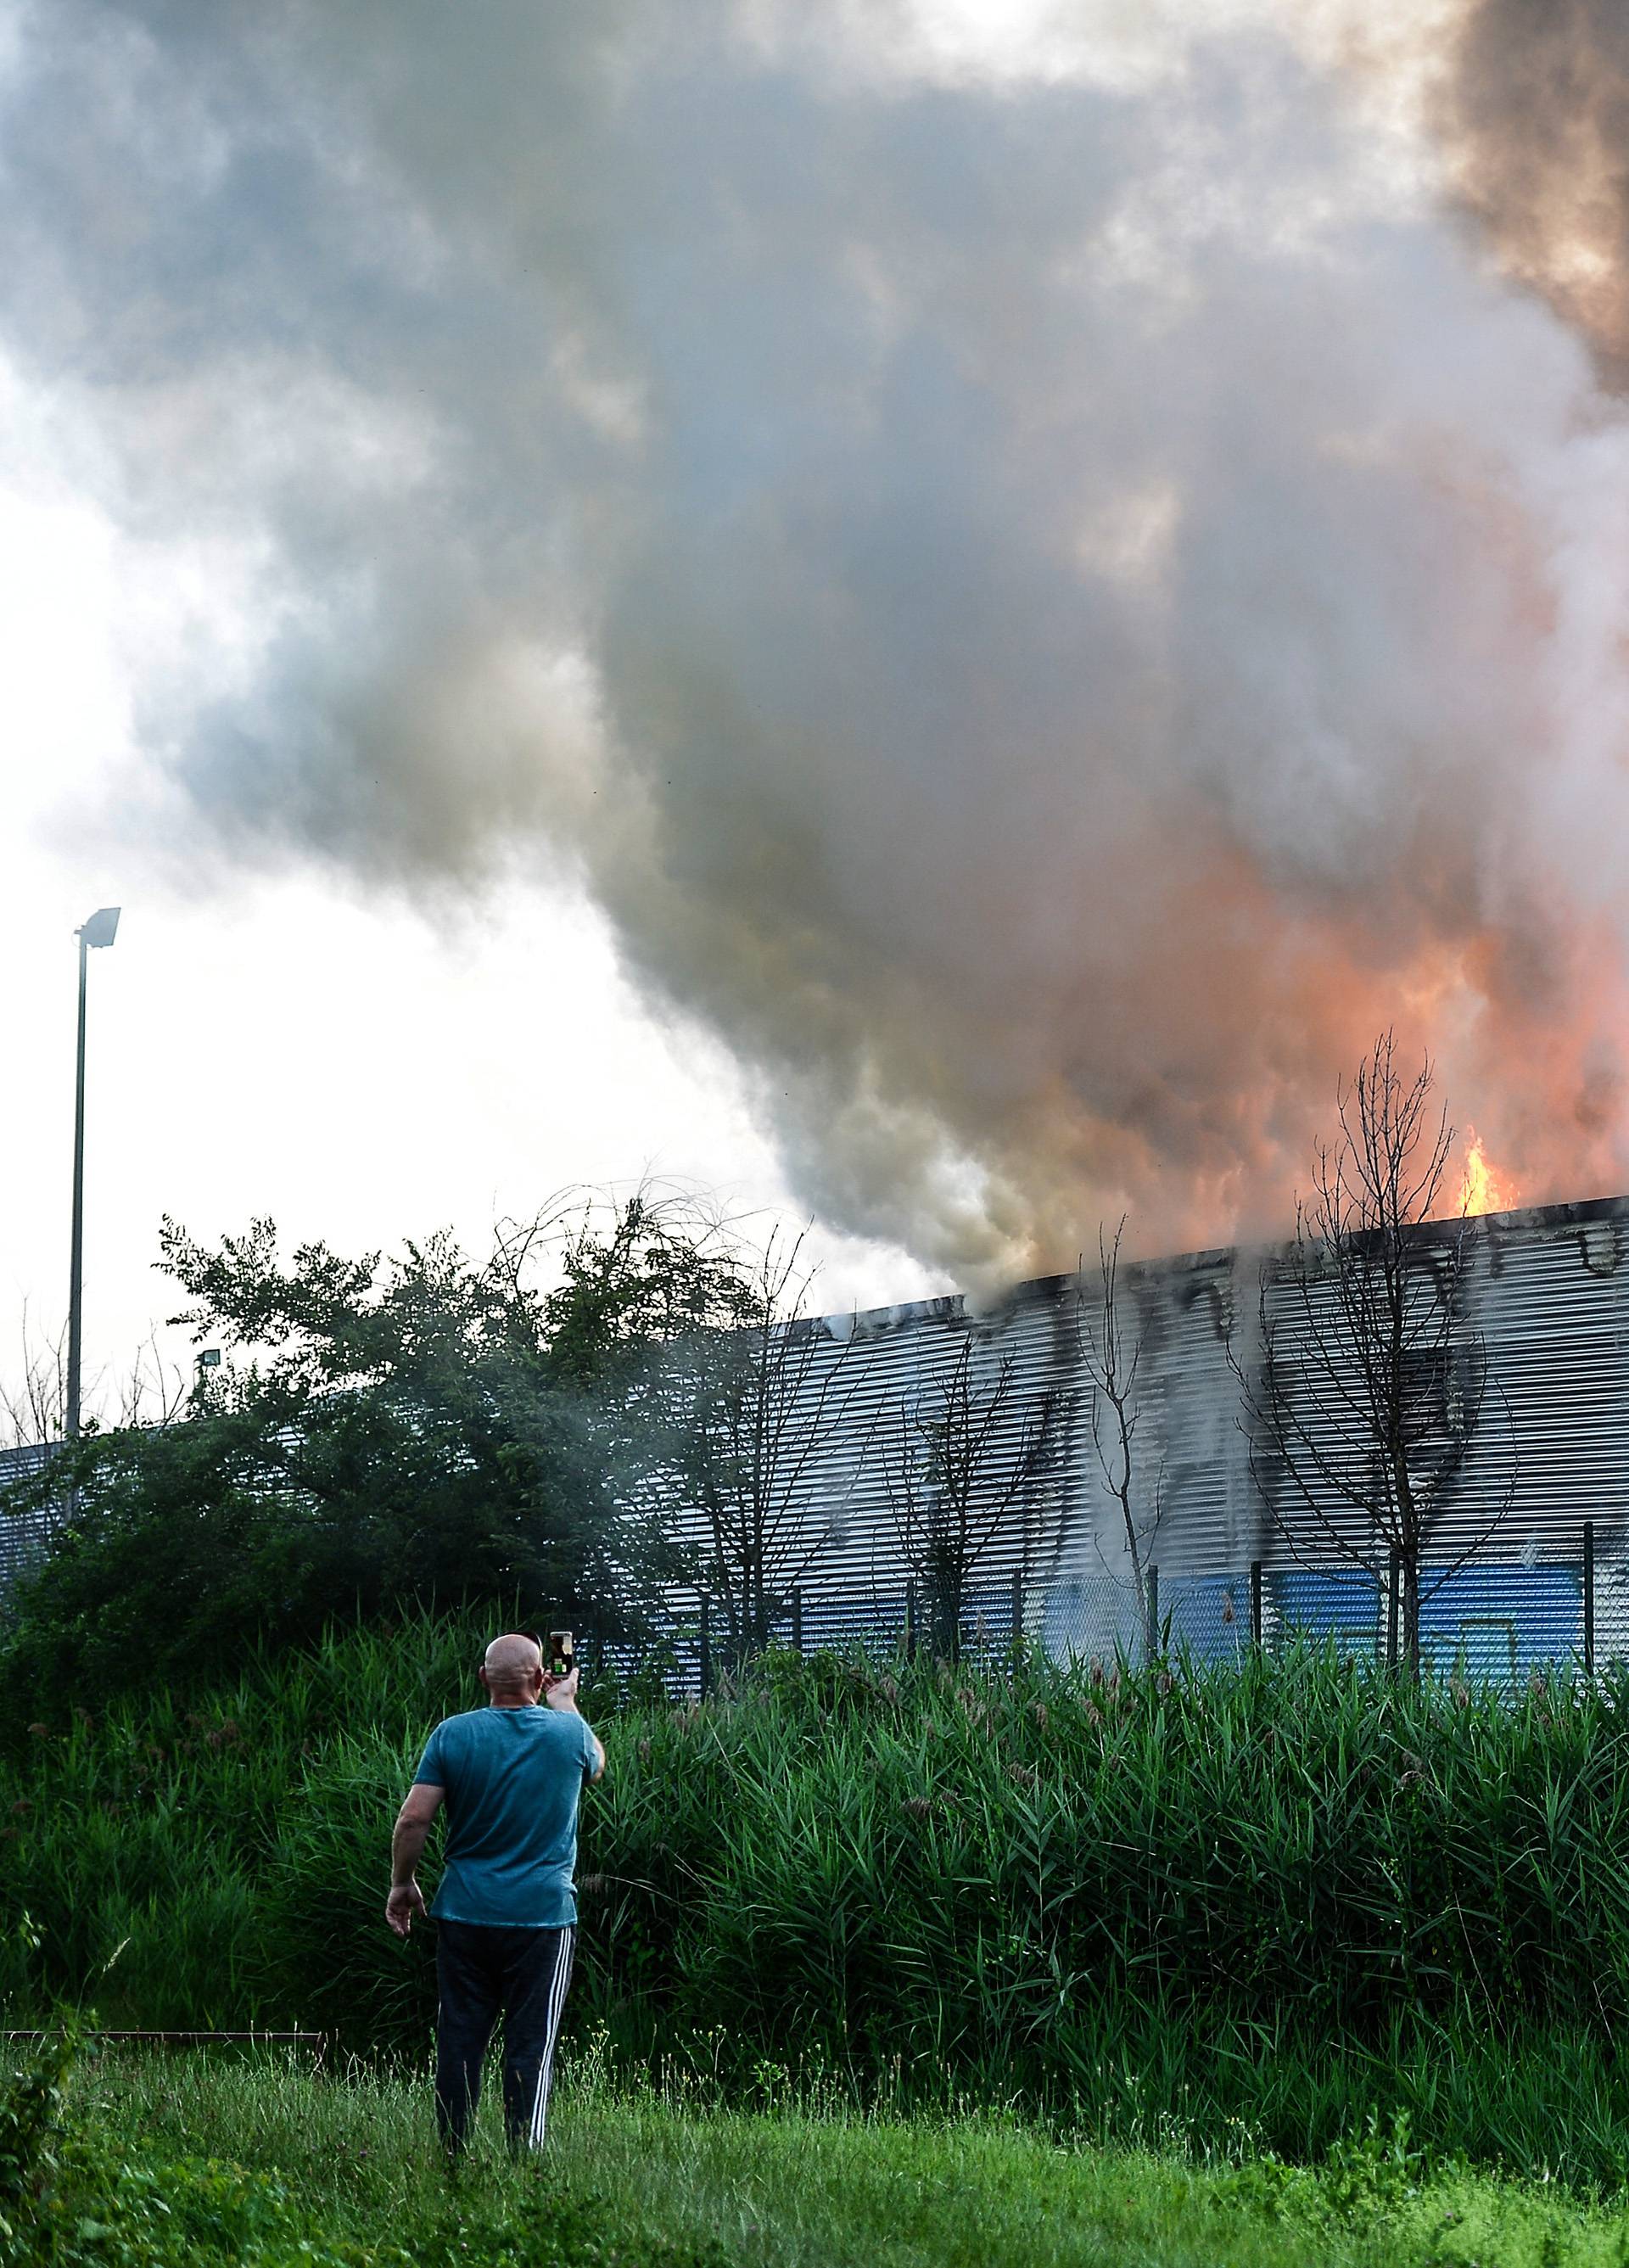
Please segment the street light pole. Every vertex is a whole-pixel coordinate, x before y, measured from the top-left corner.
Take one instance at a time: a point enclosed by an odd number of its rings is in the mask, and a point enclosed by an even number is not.
[[[77,1437],[80,1429],[82,1324],[83,1218],[86,1012],[88,949],[113,945],[121,909],[116,907],[100,909],[76,933],[78,942],[77,1035],[68,1363],[66,1394],[66,1433],[70,1440]]]

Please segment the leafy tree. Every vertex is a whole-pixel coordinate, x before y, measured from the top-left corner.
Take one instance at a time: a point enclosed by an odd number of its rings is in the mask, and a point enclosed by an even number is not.
[[[686,1192],[662,1194],[645,1187],[609,1209],[593,1204],[500,1231],[498,1267],[518,1295],[529,1261],[540,1243],[557,1240],[560,1279],[541,1301],[540,1335],[548,1345],[553,1374],[585,1388],[597,1388],[648,1368],[649,1351],[707,1332],[740,1328],[756,1321],[762,1301],[761,1270],[744,1252],[730,1226]]]
[[[640,1513],[638,1476],[650,1458],[649,1355],[667,1337],[740,1315],[749,1275],[722,1228],[690,1204],[644,1190],[619,1203],[580,1198],[499,1231],[490,1259],[477,1266],[445,1233],[407,1246],[400,1258],[347,1257],[316,1241],[284,1258],[269,1219],[210,1248],[166,1219],[159,1263],[188,1297],[180,1321],[230,1355],[166,1424],[89,1432],[11,1499],[18,1510],[48,1498],[69,1512],[43,1567],[23,1588],[10,1665],[25,1683],[66,1675],[187,1678],[218,1670],[254,1641],[301,1642],[336,1616],[384,1616],[404,1602],[474,1602],[527,1619],[557,1616],[609,1638],[639,1632],[672,1556],[666,1535]]]

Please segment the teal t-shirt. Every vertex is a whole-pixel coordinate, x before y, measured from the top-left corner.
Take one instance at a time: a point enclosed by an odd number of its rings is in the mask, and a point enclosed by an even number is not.
[[[581,1717],[541,1705],[488,1706],[445,1719],[431,1733],[415,1776],[416,1784],[439,1785],[446,1790],[447,1830],[442,1876],[431,1911],[439,1918],[498,1926],[558,1927],[577,1920],[573,1881],[579,1794],[597,1760],[591,1734]]]

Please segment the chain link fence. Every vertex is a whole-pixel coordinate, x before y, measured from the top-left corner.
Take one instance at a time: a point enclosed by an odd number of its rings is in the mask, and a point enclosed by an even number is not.
[[[1028,1586],[1021,1577],[974,1587],[962,1602],[957,1652],[970,1662],[995,1662],[1020,1638],[1056,1660],[1140,1660],[1151,1624],[1165,1654],[1205,1664],[1242,1661],[1252,1647],[1277,1653],[1295,1643],[1331,1644],[1346,1659],[1395,1660],[1399,1646],[1399,1573],[1395,1565],[1253,1564],[1227,1570],[1171,1574],[1150,1567],[1145,1599],[1131,1583],[1106,1573]],[[1421,1567],[1419,1621],[1422,1664],[1427,1674],[1513,1691],[1536,1675],[1584,1676],[1629,1660],[1629,1556],[1596,1553],[1592,1523],[1583,1525],[1573,1552],[1549,1548],[1517,1560]],[[859,1652],[876,1660],[944,1646],[916,1585],[833,1591],[811,1586],[795,1592],[770,1624],[770,1643],[803,1653]],[[726,1616],[711,1601],[677,1602],[667,1636],[643,1658],[676,1694],[704,1694],[728,1673],[739,1653]],[[606,1646],[603,1657],[624,1673],[642,1666],[631,1648]]]

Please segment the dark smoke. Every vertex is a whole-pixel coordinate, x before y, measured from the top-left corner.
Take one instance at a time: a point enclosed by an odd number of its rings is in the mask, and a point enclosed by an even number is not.
[[[0,322],[7,349],[81,417],[108,506],[154,542],[209,542],[254,593],[252,649],[156,687],[144,727],[172,786],[174,834],[462,887],[537,845],[584,873],[652,998],[720,1031],[755,1070],[800,1191],[831,1218],[967,1273],[1065,1263],[1126,1205],[1148,1245],[1281,1224],[1335,1084],[1386,1022],[1441,1053],[1449,1097],[1529,1199],[1622,1180],[1616,845],[1624,826],[1629,438],[1567,328],[1488,274],[1458,226],[1400,177],[1334,77],[1267,28],[1168,41],[1157,70],[997,79],[913,62],[906,13],[814,36],[821,12],[645,0],[579,7],[275,0],[51,0],[26,17],[6,88]]]
[[[1605,381],[1619,392],[1629,387],[1629,11],[1619,0],[1475,0],[1459,32],[1439,103],[1438,122],[1452,155],[1456,185],[1508,274],[1532,287],[1591,343]]]

